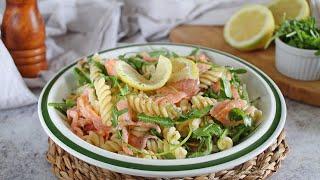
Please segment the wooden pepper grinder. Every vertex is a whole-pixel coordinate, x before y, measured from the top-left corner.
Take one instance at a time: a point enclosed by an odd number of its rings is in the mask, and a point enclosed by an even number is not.
[[[46,55],[45,38],[45,28],[44,21],[38,9],[37,0],[6,0],[6,8],[3,17],[2,25],[1,30],[1,34],[2,40],[9,51],[14,60],[17,67],[23,77],[27,77],[31,78],[37,76],[41,70],[47,69]]]

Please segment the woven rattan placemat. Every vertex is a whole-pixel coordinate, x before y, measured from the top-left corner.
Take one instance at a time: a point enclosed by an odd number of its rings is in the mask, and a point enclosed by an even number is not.
[[[195,177],[175,178],[177,179],[198,180],[202,180],[211,179],[209,180],[220,179],[264,179],[270,176],[278,170],[280,166],[281,162],[286,156],[289,150],[285,139],[285,135],[284,130],[278,137],[276,142],[263,152],[256,157],[232,169],[222,171],[218,172]],[[83,161],[76,158],[65,151],[57,145],[50,139],[48,140],[49,146],[47,156],[47,160],[52,166],[52,171],[58,178],[63,179],[110,179],[114,180],[123,179],[145,179],[147,178],[133,176],[114,172],[91,165]],[[146,179],[152,179],[151,177]]]

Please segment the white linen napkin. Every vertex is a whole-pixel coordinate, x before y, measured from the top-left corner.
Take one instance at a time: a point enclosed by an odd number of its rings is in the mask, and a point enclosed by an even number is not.
[[[0,72],[2,72],[0,76],[1,87],[0,90],[0,109],[3,109],[15,107],[18,105],[21,106],[31,104],[36,102],[37,98],[32,93],[26,86],[13,61],[8,51],[1,40],[0,41]]]
[[[269,0],[159,0],[93,0],[89,1],[85,0],[39,0],[39,8],[45,20],[47,37],[46,43],[47,47],[47,58],[49,62],[49,70],[41,73],[40,78],[30,79],[24,79],[29,87],[43,87],[46,82],[51,78],[54,73],[62,67],[81,57],[98,51],[116,46],[117,41],[135,43],[139,42],[157,41],[166,37],[172,28],[182,24],[222,25],[233,13],[237,9],[241,6],[251,3],[263,3]],[[5,85],[0,88],[0,109],[23,106],[27,104],[36,103],[36,98],[32,94],[24,83],[4,45],[0,46],[0,71],[6,76],[0,76],[0,82]],[[0,4],[4,2],[0,0]]]

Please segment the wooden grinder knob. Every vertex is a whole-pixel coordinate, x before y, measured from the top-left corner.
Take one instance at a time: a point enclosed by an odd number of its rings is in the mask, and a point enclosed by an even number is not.
[[[1,30],[1,36],[4,43],[13,58],[18,69],[23,77],[37,77],[40,71],[47,69],[46,55],[45,38],[45,27],[43,19],[38,9],[37,2],[36,0],[6,0],[6,7],[3,18]]]

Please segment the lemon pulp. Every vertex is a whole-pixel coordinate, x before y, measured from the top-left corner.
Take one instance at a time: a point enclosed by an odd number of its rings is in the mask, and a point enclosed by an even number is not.
[[[272,14],[270,10],[266,7],[262,5],[248,5],[241,9],[232,16],[228,21],[225,26],[224,31],[224,37],[227,43],[233,47],[242,50],[251,50],[263,48],[268,41],[272,36],[275,26],[274,19]]]
[[[183,79],[198,79],[199,77],[199,70],[197,66],[194,62],[190,60],[185,58],[179,57],[180,58],[175,58],[171,59],[172,67],[172,73],[170,78],[168,82],[176,82]]]
[[[132,67],[130,65],[123,61],[117,61],[116,66],[115,66],[118,77],[124,82],[133,87],[137,89],[146,91],[150,90],[154,90],[160,88],[166,84],[166,83],[169,79],[171,75],[172,70],[172,66],[171,61],[167,58],[163,56],[160,56],[158,62],[156,69],[154,74],[152,74],[150,79],[147,79],[140,74]]]
[[[310,15],[310,11],[309,6],[306,0],[273,0],[268,6],[271,11],[272,11],[275,21],[276,25],[280,25],[283,20],[286,19],[296,19],[298,20],[303,19],[309,16]]]

